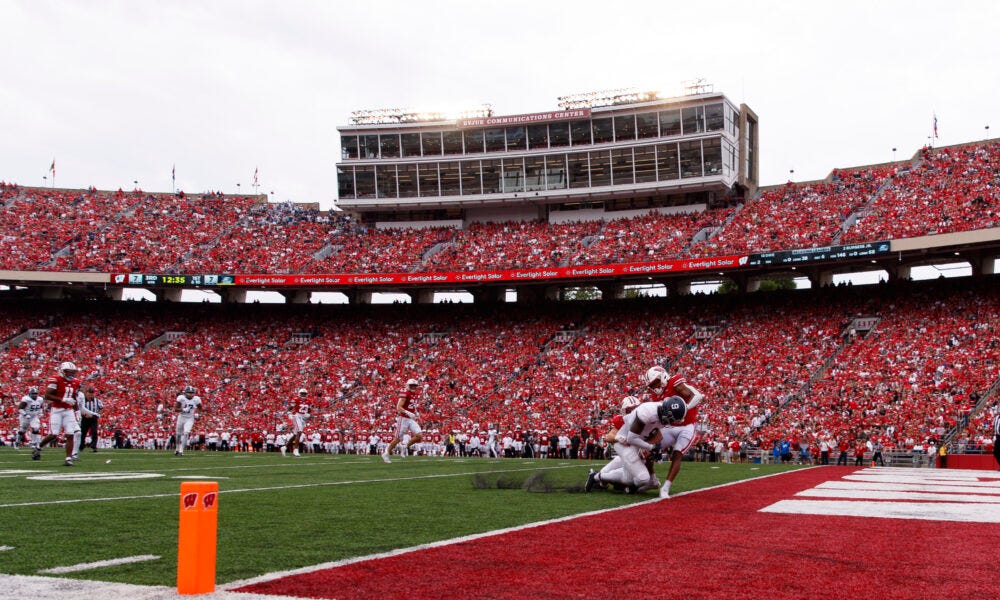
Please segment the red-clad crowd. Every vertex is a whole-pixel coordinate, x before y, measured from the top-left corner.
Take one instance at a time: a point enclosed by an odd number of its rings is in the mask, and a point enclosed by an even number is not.
[[[600,228],[602,222],[594,221],[552,224],[536,221],[509,221],[499,223],[487,222],[471,224],[455,234],[453,242],[429,258],[422,270],[433,271],[463,271],[489,269],[542,268],[563,265],[576,253],[589,237],[595,235]]]
[[[901,238],[1000,227],[1000,186],[997,171],[1000,160],[1000,144],[996,141],[934,150],[929,148],[923,149],[915,166],[893,177],[890,184],[863,210],[858,222],[842,236],[845,243],[883,239]]]
[[[717,235],[692,250],[700,256],[722,255],[790,249],[823,247],[833,244],[843,228],[848,217],[870,200],[896,169],[893,165],[872,168],[834,171],[829,182],[791,183],[763,191],[757,198],[751,199]]]
[[[571,262],[575,265],[647,262],[659,260],[664,257],[682,256],[687,247],[693,244],[695,238],[700,232],[720,227],[733,209],[711,209],[703,211],[678,214],[663,214],[653,212],[640,216],[610,220],[596,237],[574,255]]]
[[[1,393],[8,411],[30,386],[43,382],[61,361],[73,360],[107,405],[102,426],[142,439],[165,439],[173,429],[172,403],[186,384],[194,386],[208,408],[195,433],[228,432],[243,439],[277,433],[285,423],[289,402],[304,387],[316,411],[310,431],[361,436],[389,432],[403,381],[417,378],[425,400],[418,410],[427,432],[479,434],[494,428],[502,434],[532,431],[543,437],[604,428],[626,394],[647,398],[639,377],[656,363],[685,376],[689,385],[706,394],[699,425],[708,443],[768,448],[777,439],[816,449],[821,442],[879,440],[887,449],[905,448],[942,435],[969,415],[973,405],[1000,377],[1000,293],[994,284],[948,282],[895,283],[866,289],[844,287],[737,298],[721,296],[522,307],[464,305],[349,307],[334,311],[318,306],[233,306],[130,303],[4,304],[0,324],[6,340],[39,324],[48,331],[0,351]],[[976,440],[989,421],[979,414],[966,437]],[[851,331],[858,318],[878,319],[871,331]]]
[[[242,273],[384,273],[481,270],[621,263],[814,247],[1000,227],[1000,193],[996,173],[1000,143],[984,142],[941,149],[924,149],[913,162],[834,171],[826,181],[788,184],[764,190],[739,205],[678,214],[609,212],[599,220],[564,223],[537,221],[473,222],[462,227],[446,226],[383,229],[335,211],[320,212],[314,208],[264,203],[242,196],[163,194],[41,189],[0,183],[0,269]]]

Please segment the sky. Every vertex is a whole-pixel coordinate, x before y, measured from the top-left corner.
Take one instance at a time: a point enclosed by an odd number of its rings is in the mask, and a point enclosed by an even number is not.
[[[328,208],[336,199],[335,164],[340,157],[337,126],[348,125],[353,110],[392,107],[449,110],[491,103],[497,116],[556,110],[559,95],[627,87],[672,91],[688,80],[703,78],[735,102],[748,104],[760,117],[760,178],[763,185],[824,178],[832,169],[908,158],[930,140],[936,145],[962,143],[1000,135],[1000,2],[853,1],[557,2],[509,0],[503,3],[438,1],[214,0],[0,0],[0,181],[51,186],[50,163],[56,162],[56,187],[124,189],[170,192],[174,167],[177,187],[191,193],[213,190],[250,192],[256,170],[261,191],[276,201],[317,202]],[[938,138],[931,140],[934,115],[938,118]]]

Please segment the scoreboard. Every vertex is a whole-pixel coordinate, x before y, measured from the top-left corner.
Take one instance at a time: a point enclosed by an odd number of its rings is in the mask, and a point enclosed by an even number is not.
[[[876,242],[814,248],[790,250],[751,254],[748,261],[748,266],[762,266],[805,263],[832,260],[860,258],[888,254],[890,250],[890,242],[885,240]]]

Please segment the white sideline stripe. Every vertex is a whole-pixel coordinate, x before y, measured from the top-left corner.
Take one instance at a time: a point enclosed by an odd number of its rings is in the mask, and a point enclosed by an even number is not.
[[[631,504],[570,515],[563,517],[465,536],[369,555],[344,559],[286,571],[275,572],[244,580],[230,582],[224,585],[223,589],[231,590],[296,575],[306,574],[318,571],[369,561],[398,556],[415,552],[458,544],[563,522],[575,520],[580,518],[626,510],[661,501],[659,496],[648,500]],[[800,469],[756,477],[674,494],[671,498],[713,490],[802,471],[808,469]]]
[[[58,598],[62,600],[94,600],[94,598],[116,598],[132,600],[176,600],[184,598],[195,598],[199,600],[302,600],[298,597],[219,591],[208,594],[193,596],[182,596],[177,593],[177,587],[153,586],[95,581],[91,580],[22,575],[0,575],[0,587],[4,598]]]
[[[67,566],[39,570],[38,574],[64,574],[126,564],[156,560],[161,558],[157,555],[139,555],[135,556],[119,558]]]
[[[535,471],[540,469],[511,469],[428,475],[405,477],[328,482],[227,490],[220,490],[220,495],[239,493],[283,490],[371,483],[382,483],[466,476],[481,474],[486,475],[500,473]],[[70,504],[89,502],[97,502],[178,497],[180,492],[117,497],[89,498],[0,504],[0,508]],[[580,468],[579,465],[545,467],[541,470],[549,470],[569,468]]]
[[[871,501],[783,500],[760,510],[761,512],[817,515],[912,519],[980,523],[1000,523],[1000,503],[983,504],[948,502],[917,502],[895,503]]]

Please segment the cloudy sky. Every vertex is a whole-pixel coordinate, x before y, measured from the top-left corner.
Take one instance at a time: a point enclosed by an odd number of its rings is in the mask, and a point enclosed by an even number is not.
[[[389,107],[450,109],[490,102],[499,115],[554,110],[559,95],[622,87],[674,90],[685,80],[704,78],[736,102],[747,102],[760,116],[762,184],[784,182],[793,168],[797,180],[823,178],[834,167],[876,163],[909,156],[927,142],[937,113],[940,145],[983,139],[988,124],[993,137],[1000,137],[1000,4],[994,0],[958,2],[871,1],[559,2],[509,0],[503,3],[435,1],[215,0],[0,0],[0,180],[40,186],[55,158],[57,187],[131,188],[135,180],[146,191],[171,191],[171,169],[176,165],[177,187],[190,192],[249,190],[257,168],[262,191],[276,199],[329,204],[336,196],[334,165],[340,155],[336,126],[347,124],[354,109]]]

